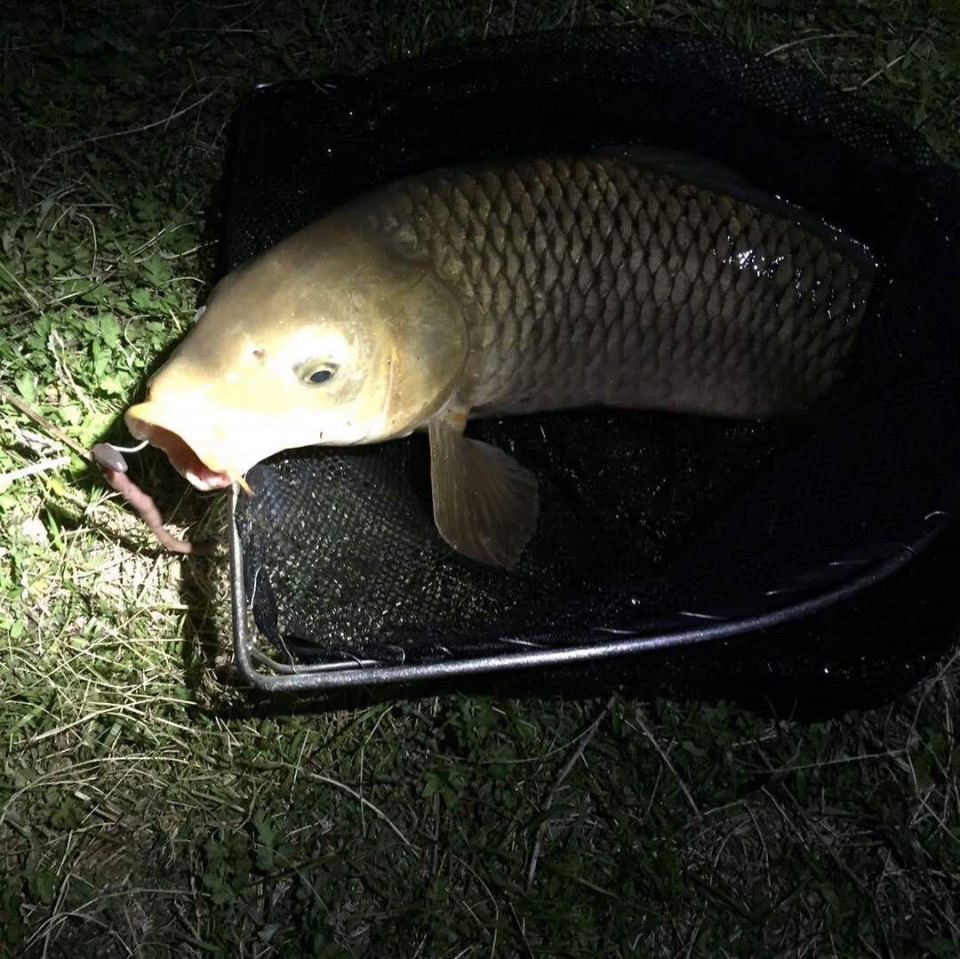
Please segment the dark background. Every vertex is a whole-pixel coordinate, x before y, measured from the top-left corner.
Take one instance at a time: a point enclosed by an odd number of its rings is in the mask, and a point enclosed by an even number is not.
[[[163,555],[81,460],[48,465],[67,454],[11,406],[1,406],[0,468],[0,951],[12,955],[507,956],[554,955],[948,955],[957,951],[958,823],[955,663],[941,660],[921,687],[887,707],[815,723],[757,716],[723,700],[447,696],[321,714],[260,709],[216,680],[229,627],[222,558],[205,566]],[[597,23],[653,23],[722,37],[804,66],[894,112],[955,163],[958,157],[960,27],[953,2],[487,3],[24,4],[4,11],[0,34],[3,109],[0,113],[0,362],[1,384],[84,445],[109,434],[149,372],[184,331],[214,276],[222,212],[220,182],[230,120],[243,95],[257,82],[362,70],[452,39]],[[190,494],[161,457],[145,453],[133,468],[176,527],[197,536],[222,528],[219,501]]]

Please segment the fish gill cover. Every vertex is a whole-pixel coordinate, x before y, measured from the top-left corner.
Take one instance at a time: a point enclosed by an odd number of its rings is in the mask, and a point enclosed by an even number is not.
[[[837,591],[897,569],[930,541],[942,550],[956,498],[960,415],[960,176],[900,121],[806,73],[708,39],[661,30],[624,28],[536,34],[446,50],[360,76],[283,83],[257,89],[239,120],[227,178],[226,267],[234,268],[341,202],[371,187],[439,165],[638,142],[693,151],[743,173],[755,186],[806,207],[870,246],[880,261],[879,279],[844,384],[803,428],[623,411],[559,413],[473,423],[471,433],[512,453],[540,477],[542,510],[538,531],[516,570],[493,570],[456,555],[436,535],[430,514],[427,448],[422,435],[363,450],[302,451],[273,458],[247,474],[258,495],[236,504],[246,592],[260,632],[282,650],[332,662],[422,665],[547,648],[581,647],[623,637],[671,635],[724,640],[643,665],[647,675],[800,686],[817,678],[884,689],[923,670],[932,648],[901,632],[908,622],[940,643],[948,584],[942,566],[907,568],[861,599],[787,626],[791,607],[841,598]],[[766,643],[729,643],[764,616],[780,630]],[[923,604],[907,600],[917,590],[941,600]]]

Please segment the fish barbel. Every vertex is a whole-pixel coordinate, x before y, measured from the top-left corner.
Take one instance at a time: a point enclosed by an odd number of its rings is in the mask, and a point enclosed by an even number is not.
[[[507,453],[463,435],[469,418],[601,405],[755,419],[798,414],[822,397],[840,375],[866,307],[876,268],[868,249],[806,211],[755,188],[709,161],[638,147],[437,170],[397,181],[343,205],[228,275],[215,287],[198,322],[149,384],[148,398],[125,414],[131,434],[162,447],[178,470],[202,490],[226,486],[268,455],[293,447],[377,443],[425,428],[429,433],[434,517],[440,533],[452,547],[479,561],[511,567],[533,534],[537,519],[537,479]]]

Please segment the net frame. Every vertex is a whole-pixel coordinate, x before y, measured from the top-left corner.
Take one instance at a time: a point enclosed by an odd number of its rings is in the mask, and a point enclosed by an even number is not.
[[[732,124],[713,157],[734,166],[753,150],[752,175],[756,182],[792,180],[791,197],[840,223],[892,235],[875,221],[881,212],[860,197],[856,209],[835,192],[824,199],[812,170],[826,165],[839,180],[857,178],[857,157],[870,159],[873,192],[912,186],[911,203],[921,199],[923,226],[939,223],[944,272],[959,262],[954,228],[960,220],[959,179],[912,130],[862,100],[840,93],[809,73],[746,54],[723,43],[669,31],[619,28],[514,37],[441,52],[354,78],[329,78],[325,86],[292,82],[258,88],[239,123],[237,141],[256,139],[255,125],[282,103],[339,98],[341,112],[379,102],[381,115],[365,121],[369,128],[393,131],[396,162],[387,165],[376,152],[364,154],[370,136],[352,139],[350,119],[322,134],[332,143],[357,145],[334,170],[349,168],[352,179],[339,183],[339,197],[425,165],[424,146],[413,127],[403,137],[389,116],[408,117],[441,87],[449,97],[498,71],[536,91],[552,84],[569,91],[580,82],[588,90],[602,69],[604,88],[626,90],[675,133],[670,146],[695,146],[705,127],[722,122],[711,106],[728,98],[739,104],[740,123]],[[719,650],[720,663],[745,652],[730,652],[735,640],[748,639],[754,668],[739,684],[758,689],[770,660],[789,663],[791,648],[831,611],[870,618],[855,602],[881,587],[892,597],[891,583],[932,544],[950,541],[958,475],[956,451],[944,449],[924,460],[939,480],[908,506],[898,502],[895,521],[865,549],[863,542],[844,544],[842,529],[826,563],[821,556],[787,569],[774,586],[723,609],[723,588],[703,596],[703,567],[685,578],[678,591],[690,600],[624,624],[613,615],[624,596],[588,600],[542,619],[459,644],[455,652],[435,636],[411,658],[410,649],[390,642],[391,656],[365,655],[379,640],[357,643],[355,637],[338,650],[299,647],[250,625],[248,600],[257,593],[249,546],[242,534],[243,501],[232,497],[230,517],[235,660],[244,681],[263,690],[328,691],[389,685],[405,686],[484,675],[593,669],[603,662],[615,676],[626,664],[709,646]],[[279,224],[257,214],[263,197],[289,187],[282,172],[267,173],[250,195],[238,200],[236,163],[226,226],[228,265],[235,265],[312,219],[332,198],[302,177],[294,189],[300,204],[298,216]],[[913,677],[929,665],[950,633],[947,615],[938,615],[924,642],[899,658],[888,645],[861,670],[836,665],[845,658],[805,649],[802,663],[771,671],[795,690],[833,672],[832,686],[866,686],[871,665],[886,657],[885,673]],[[957,373],[956,303],[935,325],[920,315],[910,332],[925,340],[895,372],[916,381],[912,404],[896,425],[902,432]],[[670,116],[685,113],[671,97],[669,111],[650,104],[667,93],[678,63],[683,67],[687,102],[711,86],[713,97],[694,123],[680,130]],[[848,392],[835,398],[834,411],[872,379],[871,366],[891,350],[890,331],[881,321],[880,332],[859,351]],[[581,135],[581,143],[623,140],[624,106]],[[883,216],[899,218],[905,237],[917,237],[917,215],[906,200],[883,204]],[[947,303],[959,287],[955,277],[940,277],[920,314]],[[739,522],[735,508],[701,539],[709,544],[728,543]],[[812,130],[818,133],[800,157],[772,159],[770,141],[794,147]],[[802,119],[790,124],[776,105],[787,94]],[[909,264],[905,242],[882,248],[887,267],[900,255]],[[912,604],[901,594],[898,624],[908,629]],[[739,572],[764,557],[736,556],[728,563]],[[265,637],[288,657],[286,663],[260,649]],[[949,567],[949,548],[939,550],[936,577]],[[945,425],[958,422],[954,407],[941,417]],[[444,160],[443,150],[428,151],[433,165]],[[865,659],[853,643],[846,660]],[[905,489],[903,476],[891,495],[892,503]],[[775,633],[778,639],[765,657],[762,647]],[[316,147],[314,127],[302,139]],[[742,668],[720,670],[734,679]],[[898,307],[909,316],[910,297]],[[523,152],[522,136],[510,147]],[[861,402],[858,412],[877,415]],[[569,135],[555,146],[570,147]]]

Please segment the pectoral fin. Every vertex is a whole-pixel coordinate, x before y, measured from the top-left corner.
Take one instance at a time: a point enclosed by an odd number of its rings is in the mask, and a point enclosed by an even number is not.
[[[538,486],[536,477],[509,455],[489,444],[462,436],[463,420],[445,417],[430,422],[428,427],[431,453],[431,479],[435,522],[444,540],[458,551],[478,561],[510,568],[515,565],[536,528],[538,509]]]

